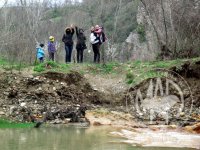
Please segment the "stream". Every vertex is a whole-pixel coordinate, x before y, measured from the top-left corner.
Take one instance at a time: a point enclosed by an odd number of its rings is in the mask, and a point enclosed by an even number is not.
[[[38,129],[34,128],[18,129],[0,129],[1,140],[0,141],[0,149],[3,150],[190,150],[185,148],[177,149],[179,148],[150,148],[134,147],[129,144],[124,144],[120,142],[122,139],[115,137],[111,136],[109,133],[114,131],[114,129],[110,127],[83,127],[79,125],[75,125],[71,126],[43,126]]]

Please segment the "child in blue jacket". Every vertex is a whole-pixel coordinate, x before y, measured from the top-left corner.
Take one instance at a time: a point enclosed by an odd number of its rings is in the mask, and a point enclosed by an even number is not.
[[[37,59],[39,59],[40,63],[43,63],[44,61],[44,57],[45,53],[44,55],[44,49],[43,51],[44,44],[40,44],[39,47],[36,48],[37,52]]]

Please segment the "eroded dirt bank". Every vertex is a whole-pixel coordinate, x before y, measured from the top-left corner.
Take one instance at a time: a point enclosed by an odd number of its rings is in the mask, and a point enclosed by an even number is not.
[[[175,75],[171,75],[176,83],[179,83],[180,88],[183,92],[184,104],[184,109],[177,118],[177,109],[181,106],[179,94],[174,87],[169,87],[168,96],[164,96],[161,98],[160,96],[147,98],[147,93],[150,83],[157,82],[157,78],[147,79],[134,86],[128,87],[122,82],[123,76],[121,79],[103,78],[97,76],[93,77],[90,75],[83,76],[77,72],[73,71],[67,74],[55,72],[48,72],[33,76],[31,75],[26,76],[18,74],[11,74],[7,72],[1,72],[0,75],[0,115],[10,118],[16,121],[32,121],[31,116],[35,116],[37,118],[41,118],[47,121],[57,120],[57,122],[61,122],[67,118],[71,118],[73,122],[81,121],[85,114],[85,111],[94,109],[105,108],[109,111],[123,112],[131,114],[131,115],[136,122],[145,122],[149,120],[149,111],[146,107],[150,105],[149,102],[156,104],[155,107],[170,105],[169,111],[171,112],[168,119],[168,124],[174,124],[174,122],[178,122],[180,126],[192,125],[199,121],[200,91],[200,62],[193,63],[187,62],[180,67],[174,67],[169,70],[176,73]],[[155,124],[160,124],[160,122],[165,121],[165,117],[157,115],[160,112],[156,112],[152,120]],[[135,98],[137,94],[139,88],[144,101],[138,100],[138,106],[136,106]],[[163,92],[166,93],[166,84],[165,78],[160,78],[160,81],[163,86]],[[161,90],[157,90],[158,95],[162,93]],[[140,112],[138,112],[137,107],[140,107]],[[105,87],[102,83],[108,83]],[[183,77],[185,81],[181,81]],[[153,89],[153,93],[155,93],[155,89]]]
[[[35,76],[24,77],[18,74],[10,74],[5,72],[0,74],[0,83],[1,81],[0,90],[0,115],[11,119],[17,121],[21,121],[23,122],[36,120],[38,119],[51,122],[52,121],[56,123],[64,123],[68,120],[75,122],[84,121],[84,117],[86,109],[91,109],[97,105],[109,104],[109,100],[105,96],[104,94],[93,89],[84,77],[78,73],[73,71],[67,74],[53,72],[49,72],[45,73]]]
[[[119,128],[127,129],[131,132],[135,131],[135,128],[146,129],[153,131],[157,131],[164,130],[158,125],[169,124],[168,128],[181,132],[200,133],[200,127],[199,123],[200,119],[200,102],[200,73],[199,75],[200,66],[199,61],[194,64],[188,62],[180,67],[174,67],[169,69],[176,74],[169,77],[173,78],[175,83],[181,83],[179,86],[183,92],[184,104],[184,109],[177,115],[182,103],[180,101],[179,94],[173,87],[169,88],[169,92],[168,96],[148,97],[146,92],[149,88],[149,83],[158,82],[157,78],[147,79],[136,85],[129,87],[123,84],[123,80],[116,81],[110,78],[109,83],[105,88],[101,84],[101,82],[107,82],[106,78],[97,80],[90,75],[85,75],[85,77],[77,72],[73,71],[66,74],[55,72],[48,72],[33,76],[31,75],[25,76],[18,74],[11,74],[7,72],[0,72],[0,117],[7,118],[19,122],[43,121],[56,124],[72,122],[88,122],[92,125],[110,125]],[[140,112],[137,111],[137,107],[135,101],[138,89],[142,90],[141,95],[144,97],[144,101],[139,100],[138,105],[140,108]],[[163,111],[165,105],[170,106],[168,110],[170,112],[166,121]],[[152,120],[150,120],[150,115],[149,104],[151,109],[159,107],[161,108],[152,114]],[[164,84],[163,89],[165,89],[165,78],[160,77],[160,83]],[[128,136],[121,134],[121,136],[129,139]],[[187,84],[179,77],[183,77]],[[159,89],[158,94],[162,93]],[[176,77],[177,73],[181,75]],[[157,125],[153,127],[152,125]]]

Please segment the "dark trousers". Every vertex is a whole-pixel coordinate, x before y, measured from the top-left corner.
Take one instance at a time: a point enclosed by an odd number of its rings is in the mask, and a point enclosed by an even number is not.
[[[73,45],[65,45],[66,57],[65,55],[65,60],[66,64],[67,62],[71,62],[71,58],[73,47]]]
[[[39,59],[40,63],[43,63],[44,61],[44,57],[40,57]]]
[[[49,58],[50,62],[51,60],[54,61],[54,52],[49,52]]]
[[[97,44],[93,44],[92,46],[94,54],[94,63],[100,63],[100,46],[98,42]]]
[[[77,63],[82,63],[83,61],[83,53],[84,49],[77,49]]]

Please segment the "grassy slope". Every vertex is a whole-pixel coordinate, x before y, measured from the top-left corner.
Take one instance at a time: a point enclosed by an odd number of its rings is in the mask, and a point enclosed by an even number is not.
[[[104,64],[106,65],[98,64],[90,64],[86,63],[82,64],[60,64],[53,62],[46,62],[46,63],[35,66],[34,71],[37,72],[41,72],[51,70],[51,71],[68,72],[69,70],[73,70],[77,71],[82,74],[93,74],[108,75],[117,76],[126,77],[126,81],[124,81],[128,84],[140,82],[137,80],[142,80],[153,77],[158,76],[158,74],[153,70],[160,68],[164,69],[168,69],[174,66],[181,67],[182,64],[188,61],[193,62],[200,60],[200,58],[195,58],[193,59],[182,59],[163,61],[158,61],[146,62],[136,61],[124,63],[119,63],[115,62]],[[45,67],[48,63],[51,67],[51,69],[48,69]]]
[[[174,66],[180,66],[184,63],[188,61],[192,62],[199,61],[200,57],[199,58],[187,59],[182,59],[163,61],[157,61],[147,62],[135,61],[124,63],[119,63],[115,62],[104,64],[88,64],[90,63],[77,64],[71,63],[73,64],[64,64],[52,62],[47,62],[40,64],[35,65],[33,70],[36,74],[47,71],[54,71],[66,73],[70,71],[71,70],[76,71],[82,74],[88,74],[111,75],[123,76],[127,78],[126,82],[128,83],[132,83],[139,76],[144,76],[143,79],[150,78],[156,76],[155,72],[152,70],[159,68],[168,69]],[[19,64],[15,63],[14,65],[10,64],[5,60],[0,58],[0,68],[6,70],[10,70],[7,68],[11,68],[15,70],[21,70],[23,68],[28,68],[29,66],[23,64]]]

